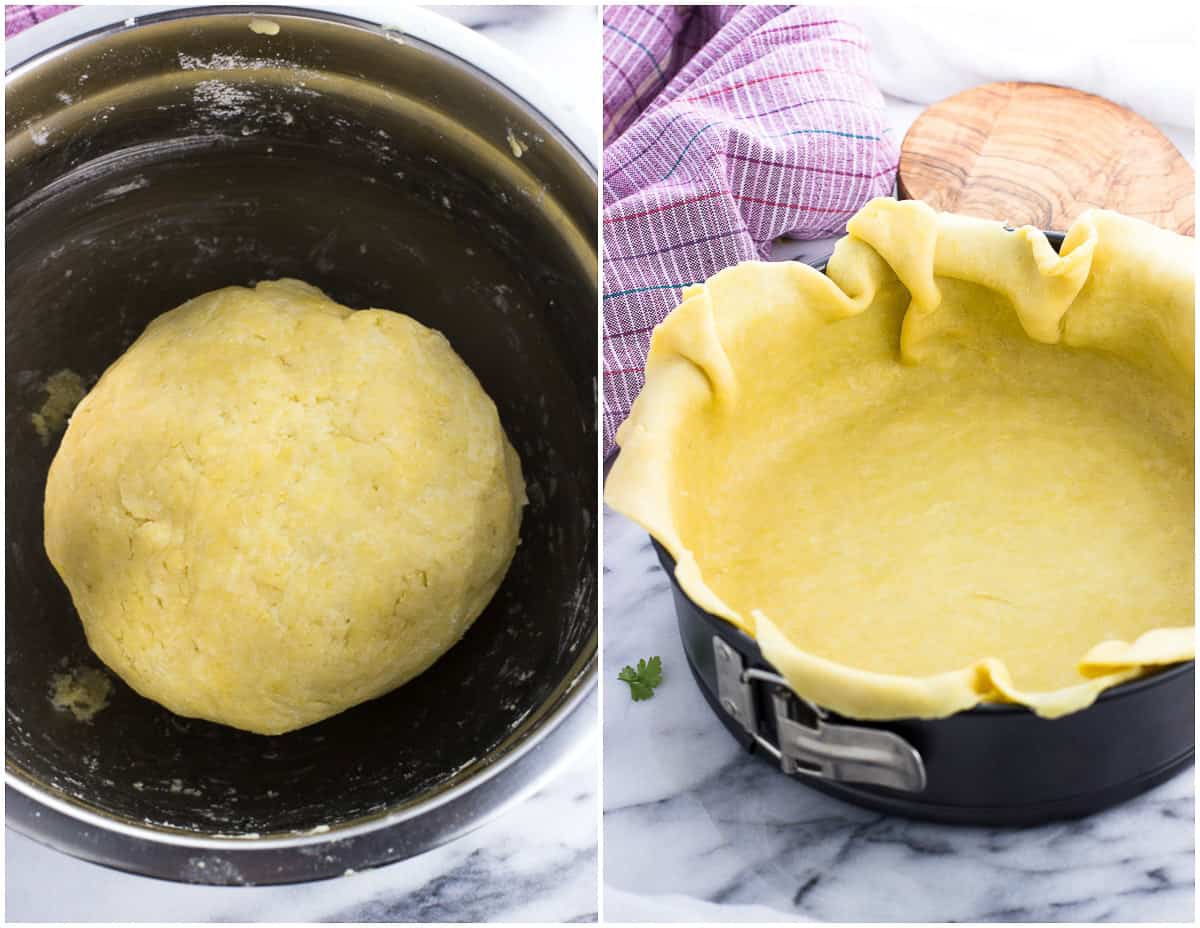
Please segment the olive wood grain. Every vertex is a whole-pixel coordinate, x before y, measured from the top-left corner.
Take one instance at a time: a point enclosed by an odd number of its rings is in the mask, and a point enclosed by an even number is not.
[[[1111,209],[1181,233],[1194,235],[1194,171],[1177,149],[1158,129],[1137,114],[1106,99],[1069,88],[1037,83],[1006,82],[981,85],[932,105],[913,123],[903,142],[898,175],[899,196],[923,200],[938,209],[1063,232],[1080,213],[1093,206]]]

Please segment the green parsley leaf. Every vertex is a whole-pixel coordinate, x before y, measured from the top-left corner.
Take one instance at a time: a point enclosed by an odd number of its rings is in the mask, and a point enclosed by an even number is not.
[[[618,675],[618,679],[629,684],[633,701],[640,701],[647,700],[653,697],[655,688],[662,682],[662,666],[660,657],[654,656],[647,660],[643,659],[639,660],[636,670],[628,665],[623,668]]]

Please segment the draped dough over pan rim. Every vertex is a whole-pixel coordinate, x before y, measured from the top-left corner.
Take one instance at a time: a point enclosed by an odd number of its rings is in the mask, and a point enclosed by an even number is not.
[[[846,716],[874,719],[946,716],[983,702],[1013,702],[1052,718],[1087,707],[1106,688],[1194,656],[1194,241],[1113,212],[1089,210],[1072,225],[1058,255],[1040,231],[933,211],[921,202],[876,199],[854,216],[823,273],[798,263],[743,262],[683,291],[683,303],[654,331],[643,390],[617,436],[621,451],[607,482],[606,501],[647,529],[676,558],[676,578],[694,602],[750,634],[798,694]]]

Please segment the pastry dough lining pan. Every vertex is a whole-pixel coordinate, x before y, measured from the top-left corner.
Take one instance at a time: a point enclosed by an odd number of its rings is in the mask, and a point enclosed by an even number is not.
[[[1191,765],[1194,753],[1194,661],[1106,690],[1091,707],[1055,720],[1044,720],[1022,706],[985,705],[942,719],[914,719],[868,723],[829,716],[829,722],[897,733],[920,754],[926,777],[926,788],[916,793],[795,773],[800,782],[845,801],[891,814],[954,824],[1025,826],[1091,814],[1130,798],[1166,780]],[[671,577],[678,624],[689,666],[711,708],[740,743],[774,765],[779,765],[719,702],[713,646],[714,635],[736,650],[748,666],[773,672],[752,638],[722,619],[697,607],[674,581],[674,561],[658,543],[654,545],[664,569]],[[760,719],[768,719],[766,689],[756,688]],[[771,722],[761,722],[760,734],[774,744]]]
[[[955,824],[1022,826],[1091,814],[1144,792],[1190,766],[1194,756],[1195,714],[1195,663],[1191,660],[1105,691],[1091,707],[1053,720],[1042,719],[1023,706],[987,704],[945,718],[865,722],[825,714],[825,723],[898,734],[919,756],[925,779],[922,790],[903,790],[799,772],[791,775],[803,783],[837,798],[890,814]],[[739,655],[745,666],[774,674],[752,637],[698,606],[677,583],[672,555],[654,540],[655,550],[671,581],[679,629],[690,668],[709,705],[743,747],[779,768],[778,743],[769,686],[751,684],[756,730],[752,733],[722,704],[714,647],[717,638]],[[1056,251],[1063,241],[1062,233],[1046,233]]]

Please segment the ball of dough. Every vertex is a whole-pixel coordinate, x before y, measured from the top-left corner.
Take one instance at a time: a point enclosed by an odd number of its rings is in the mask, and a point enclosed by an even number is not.
[[[442,335],[399,313],[383,310],[351,311],[299,280],[282,280],[207,293],[157,318],[77,406],[49,473],[45,502],[45,541],[48,555],[69,589],[94,652],[135,690],[178,713],[269,735],[303,727],[383,694],[418,675],[455,644],[492,598],[515,553],[525,494],[519,459],[507,439],[491,399]]]

